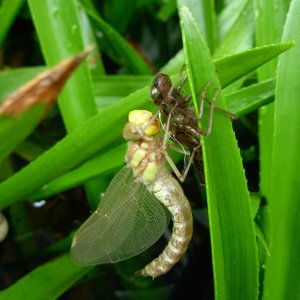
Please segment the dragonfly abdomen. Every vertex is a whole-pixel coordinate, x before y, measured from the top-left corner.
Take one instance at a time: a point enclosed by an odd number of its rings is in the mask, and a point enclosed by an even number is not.
[[[164,174],[164,176],[159,177],[153,184],[152,191],[156,198],[164,205],[165,205],[172,215],[173,227],[172,234],[168,244],[159,256],[141,270],[137,272],[138,275],[156,277],[164,274],[170,270],[181,258],[188,246],[191,239],[193,230],[191,209],[188,201],[183,192],[182,188],[174,178],[169,174]]]

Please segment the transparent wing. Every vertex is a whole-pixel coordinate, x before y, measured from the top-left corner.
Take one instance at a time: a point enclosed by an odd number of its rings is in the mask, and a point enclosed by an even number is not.
[[[88,265],[110,263],[121,261],[140,253],[155,243],[163,233],[170,219],[170,215],[167,209],[149,192],[144,184],[135,181],[130,168],[125,167],[116,174],[109,186],[96,211],[88,218],[75,235],[71,248],[71,256],[75,262],[81,265]]]

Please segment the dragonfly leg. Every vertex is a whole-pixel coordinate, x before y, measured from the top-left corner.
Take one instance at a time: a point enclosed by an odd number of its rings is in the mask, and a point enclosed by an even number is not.
[[[168,151],[164,151],[164,154],[165,158],[169,164],[176,176],[180,182],[184,182],[187,175],[191,167],[192,163],[194,159],[195,154],[197,150],[201,145],[197,146],[199,147],[194,148],[190,156],[188,163],[185,168],[183,172],[184,173],[181,173],[170,156],[167,152]]]
[[[176,104],[172,109],[168,115],[166,126],[163,128],[165,132],[162,145],[163,150],[165,151],[169,145],[167,145],[168,139],[170,138],[176,142],[183,148],[179,141],[178,142],[175,136],[170,134],[170,127],[172,115],[173,112],[176,108]],[[183,152],[186,154],[186,153],[184,150]]]
[[[212,82],[212,80],[209,80],[204,87],[201,96],[199,106],[199,110],[200,110],[198,118],[201,120],[203,113],[204,102],[207,102],[211,106],[211,102],[206,98],[206,92],[209,86]],[[222,113],[226,114],[233,120],[237,120],[238,118],[237,116],[232,113],[217,106],[214,106],[214,109]],[[179,92],[186,81],[188,77],[187,74],[186,74],[176,89]],[[190,95],[185,96],[183,100],[184,102],[188,103],[192,98],[192,94],[188,94]],[[186,66],[187,65],[183,65],[175,81],[176,82],[185,68]],[[175,89],[173,84],[168,94],[168,96],[172,96],[170,95],[172,94],[174,89]]]
[[[211,102],[207,100],[205,96],[207,85],[206,86],[203,91],[201,97],[201,104],[198,118],[201,120],[203,112],[203,107],[204,101],[208,102],[208,103],[210,106],[209,118],[208,122],[208,126],[207,130],[200,129],[200,133],[206,137],[210,135],[212,127],[213,115],[214,110],[216,110],[226,114],[233,120],[236,120],[237,118],[238,117],[228,111],[225,110],[217,106],[215,106],[215,102],[218,96],[219,92],[219,90],[217,89]]]
[[[170,132],[169,134],[170,123],[172,115],[170,111],[170,114],[168,116],[166,127],[164,128],[165,132],[162,145],[163,151],[164,149],[164,152],[167,147],[167,143],[169,136]]]
[[[199,110],[198,119],[201,120],[203,115],[204,103],[204,102],[206,98],[206,93],[209,86],[212,82],[212,80],[209,80],[204,87],[201,94],[199,106]]]
[[[176,176],[180,182],[183,182],[185,178],[183,176],[179,170],[176,166],[172,159],[166,151],[164,153],[165,158],[172,169]]]
[[[182,88],[182,87],[186,81],[188,77],[187,73],[186,75],[184,75],[183,79],[182,79],[177,88],[177,91],[180,92]]]
[[[170,145],[169,146],[169,147],[178,152],[190,155],[188,163],[185,168],[183,173],[181,173],[166,150],[168,145],[167,144],[168,138],[170,134],[169,132],[171,117],[172,117],[171,112],[168,116],[167,122],[165,130],[165,133],[162,146],[165,158],[169,164],[176,176],[180,182],[184,182],[185,179],[188,173],[193,161],[195,154],[197,150],[201,145],[201,144],[193,149],[192,153],[177,148]]]
[[[184,63],[180,69],[179,73],[179,77],[181,75],[186,68],[186,64]]]
[[[171,87],[171,88],[168,93],[168,97],[172,97],[173,92],[175,88],[175,86],[182,73],[186,67],[185,63],[181,68],[175,80],[175,82]],[[183,79],[181,81],[176,89],[179,93],[186,80],[187,80],[187,75],[184,75]]]
[[[183,65],[180,70],[175,80],[175,82],[173,86],[175,86],[178,80],[182,74],[183,72],[186,68],[186,64],[183,64]],[[186,80],[187,80],[187,75],[185,75],[181,81],[176,89],[179,93]]]
[[[191,152],[187,150],[183,149],[180,148],[175,146],[176,145],[168,144],[168,148],[178,153],[183,154],[189,156],[191,156]]]
[[[239,118],[236,115],[228,111],[217,106],[214,106],[214,109],[222,113],[227,114],[232,120],[236,120]],[[211,105],[211,102],[207,99],[205,98],[204,100],[210,105]]]
[[[219,90],[217,89],[214,95],[213,99],[210,103],[210,110],[209,115],[208,126],[207,130],[200,129],[200,134],[201,134],[207,137],[208,136],[210,135],[212,127],[213,115],[214,110],[215,106],[215,102],[219,93]],[[199,119],[201,120],[203,111],[203,106],[202,108],[202,112],[200,109],[199,115]],[[203,102],[205,101],[203,100],[202,100]],[[202,94],[203,96],[203,93]]]
[[[205,86],[202,92],[199,107],[199,112],[198,119],[200,120],[202,119],[204,102],[206,101],[210,106],[211,108],[212,103],[206,97],[206,95],[207,89],[212,82],[212,80],[209,80]],[[223,113],[228,115],[232,120],[237,120],[237,116],[228,111],[221,108],[213,104],[213,110],[216,110]]]
[[[187,95],[184,99],[184,102],[188,102],[187,103],[192,99],[192,94]]]

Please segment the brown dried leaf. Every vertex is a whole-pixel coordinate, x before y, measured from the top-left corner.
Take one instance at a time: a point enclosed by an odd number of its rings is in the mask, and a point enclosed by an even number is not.
[[[50,108],[55,101],[59,92],[60,92],[66,81],[78,66],[89,54],[94,48],[91,48],[79,54],[74,56],[61,62],[47,71],[43,72],[27,83],[21,86],[18,90],[6,97],[4,101],[0,105],[0,115],[13,116],[21,113],[35,104],[40,103],[46,103],[47,107],[46,112]]]

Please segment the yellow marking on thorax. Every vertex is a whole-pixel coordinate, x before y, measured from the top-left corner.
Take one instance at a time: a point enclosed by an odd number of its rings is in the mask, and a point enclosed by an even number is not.
[[[132,156],[131,161],[130,159],[130,163],[131,167],[136,168],[145,157],[146,156],[146,152],[144,150],[140,149],[139,149],[137,150],[136,150]]]
[[[159,168],[155,162],[149,162],[142,175],[145,181],[150,182],[154,181],[157,174]]]

